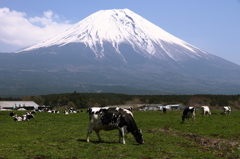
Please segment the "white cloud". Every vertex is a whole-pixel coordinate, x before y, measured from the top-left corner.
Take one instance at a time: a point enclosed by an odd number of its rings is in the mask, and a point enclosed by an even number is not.
[[[45,40],[65,30],[71,26],[68,21],[59,22],[60,20],[58,15],[53,13],[51,10],[47,11],[44,12],[42,17],[39,17],[27,18],[27,14],[23,12],[20,12],[12,10],[12,11],[8,8],[0,8],[0,43],[3,43],[14,46],[23,47],[29,46],[37,43],[38,42]]]

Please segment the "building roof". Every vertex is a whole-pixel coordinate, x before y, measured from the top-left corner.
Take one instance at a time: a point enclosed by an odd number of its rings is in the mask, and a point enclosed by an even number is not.
[[[40,106],[33,101],[0,101],[0,108],[11,108],[15,106],[16,108],[16,106],[19,107],[36,107]]]

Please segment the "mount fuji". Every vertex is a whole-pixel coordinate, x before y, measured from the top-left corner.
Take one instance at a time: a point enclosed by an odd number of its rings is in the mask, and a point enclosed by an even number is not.
[[[172,35],[128,9],[116,9],[112,10],[101,10],[87,17],[70,28],[63,32],[49,39],[14,53],[0,54],[0,58],[4,61],[0,65],[0,71],[1,77],[7,77],[7,81],[3,78],[0,79],[4,84],[1,86],[5,93],[20,95],[23,93],[28,94],[39,94],[80,91],[81,92],[106,92],[136,94],[238,94],[240,83],[240,66],[206,52]],[[1,91],[0,95],[5,95]]]
[[[105,54],[106,49],[104,45],[108,42],[116,54],[117,52],[121,57],[123,61],[127,63],[125,58],[120,49],[121,44],[126,44],[130,46],[135,52],[144,57],[151,58],[156,58],[160,60],[167,60],[171,59],[175,61],[183,61],[194,58],[194,59],[201,58],[214,58],[211,55],[177,38],[170,34],[138,15],[127,9],[121,10],[102,10],[95,13],[86,18],[64,32],[52,38],[20,51],[19,52],[27,51],[54,46],[62,47],[70,43],[83,43],[87,47],[95,54],[95,58],[101,58],[106,57]]]

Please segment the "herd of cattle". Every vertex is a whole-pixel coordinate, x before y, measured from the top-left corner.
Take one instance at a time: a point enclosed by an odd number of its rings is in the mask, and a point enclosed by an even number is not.
[[[88,129],[87,138],[87,142],[89,142],[89,137],[93,129],[95,131],[97,136],[98,136],[100,143],[102,140],[99,133],[100,130],[110,131],[111,130],[118,129],[119,131],[119,142],[123,144],[125,144],[124,135],[124,133],[132,133],[135,139],[139,144],[143,144],[144,142],[141,130],[137,127],[136,123],[134,120],[133,115],[131,111],[133,109],[129,109],[129,110],[117,107],[105,107],[101,108],[97,107],[95,107],[88,109],[88,111],[90,120],[90,124]],[[193,123],[194,123],[196,112],[196,108],[194,107],[188,107],[183,110],[182,121],[181,123],[184,123],[184,120],[187,119],[189,120],[191,118]],[[208,106],[202,106],[201,108],[203,117],[204,116],[206,115],[210,116],[211,112]],[[223,109],[223,114],[226,114],[230,115],[232,109],[228,106],[224,106]],[[162,111],[166,114],[166,109]]]
[[[94,130],[100,142],[102,142],[102,138],[100,136],[100,130],[110,131],[111,130],[118,129],[119,131],[119,142],[123,144],[125,144],[124,134],[127,133],[131,133],[134,137],[137,143],[142,144],[144,143],[143,137],[141,129],[138,129],[137,125],[134,119],[134,117],[132,111],[132,107],[127,108],[113,107],[92,107],[87,110],[89,117],[90,122],[87,133],[87,137],[86,141],[89,142],[89,138],[91,133],[93,129]],[[183,111],[182,118],[182,122],[180,123],[184,123],[185,119],[192,119],[192,123],[194,123],[196,112],[196,108],[194,107],[186,107]],[[32,118],[34,118],[34,113],[35,115],[36,111],[30,111],[32,112],[28,112],[22,116],[18,116],[13,112],[10,113],[10,116],[14,118],[15,121],[28,121]],[[211,116],[211,112],[208,106],[201,106],[202,115],[204,116],[206,115]],[[231,113],[231,109],[228,105],[223,107],[223,113],[221,114],[230,115]],[[77,111],[71,108],[67,111],[64,111],[63,114],[75,113],[79,113],[83,111]],[[59,111],[51,110],[52,111],[48,110],[45,112],[54,113],[60,113]],[[166,109],[162,112],[166,113]]]
[[[14,118],[15,121],[28,121],[32,118],[34,118],[34,113],[35,115],[36,111],[30,111],[32,112],[27,112],[27,113],[21,116],[18,116],[16,113],[12,112],[11,111],[10,116]]]
[[[182,119],[182,123],[184,123],[184,120],[186,119],[190,120],[188,119],[192,119],[192,123],[194,123],[196,112],[196,108],[194,107],[188,107],[184,109],[183,112]],[[201,106],[202,115],[204,116],[206,115],[211,116],[211,112],[209,107],[207,106]],[[229,106],[223,106],[223,110],[222,114],[226,115],[230,115],[231,113],[231,107]]]
[[[23,115],[22,116],[18,116],[15,112],[11,112],[10,115],[12,118],[13,116],[14,121],[30,121],[31,118],[35,118],[34,114],[36,114],[36,112],[42,112],[53,113],[53,114],[57,113],[57,114],[61,112],[57,110],[42,109],[44,110],[33,110],[29,112],[27,112]],[[62,113],[67,115],[71,113],[81,113],[84,111],[80,110],[76,110],[72,108],[71,108],[67,111],[62,111],[64,112]]]

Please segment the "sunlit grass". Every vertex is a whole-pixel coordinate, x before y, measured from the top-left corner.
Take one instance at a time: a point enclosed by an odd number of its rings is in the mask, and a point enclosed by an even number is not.
[[[37,113],[31,121],[16,122],[9,115],[10,112],[0,112],[0,123],[1,127],[0,132],[0,158],[36,158],[40,159],[47,158],[236,158],[240,156],[239,142],[240,140],[240,111],[234,111],[231,116],[221,115],[216,110],[217,115],[213,115],[210,117],[202,117],[199,111],[194,124],[187,121],[181,125],[181,111],[168,111],[166,115],[159,111],[155,112],[133,112],[135,120],[139,128],[143,129],[143,136],[146,144],[141,145],[137,144],[132,135],[127,133],[125,137],[126,145],[118,143],[118,130],[106,132],[101,130],[101,136],[105,142],[100,144],[94,131],[90,136],[90,143],[85,142],[89,119],[87,113],[71,114],[67,115],[46,113]],[[20,115],[26,112],[16,112]]]

